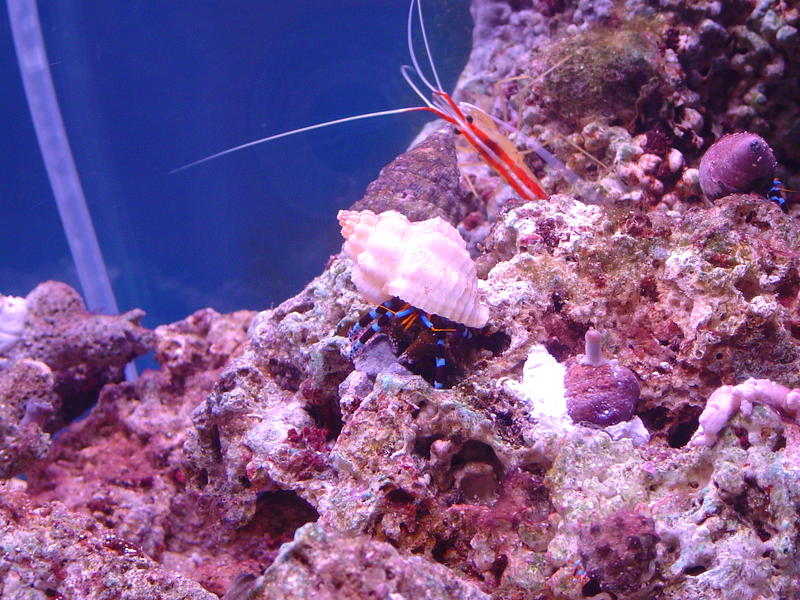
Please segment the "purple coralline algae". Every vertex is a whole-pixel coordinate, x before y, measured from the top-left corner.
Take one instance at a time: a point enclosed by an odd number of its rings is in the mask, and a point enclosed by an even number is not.
[[[512,140],[522,152],[543,143],[570,171],[526,153],[526,161],[552,196],[544,201],[523,201],[445,127],[386,167],[356,210],[396,210],[415,222],[438,216],[456,226],[477,266],[477,297],[490,315],[474,351],[463,356],[451,389],[439,390],[394,358],[397,333],[376,337],[351,359],[349,333],[369,306],[353,285],[354,262],[341,252],[299,294],[268,310],[221,315],[208,308],[151,332],[138,325],[140,310],[112,318],[87,314],[74,290],[51,281],[24,299],[0,296],[0,598],[373,598],[751,600],[800,598],[800,229],[796,199],[787,191],[788,214],[764,197],[760,172],[744,185],[724,173],[737,167],[736,151],[726,149],[711,171],[730,188],[709,191],[702,156],[714,157],[725,140],[764,139],[776,156],[772,168],[790,190],[798,188],[798,9],[787,2],[636,0],[621,3],[581,0],[517,2],[474,0],[474,50],[454,95],[513,125]],[[152,347],[161,366],[132,382],[121,381],[125,362]]]

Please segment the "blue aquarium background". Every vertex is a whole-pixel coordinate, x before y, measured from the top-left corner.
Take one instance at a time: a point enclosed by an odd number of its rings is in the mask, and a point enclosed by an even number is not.
[[[400,65],[409,62],[406,44],[407,0],[267,1],[174,1],[117,2],[61,0],[39,3],[40,18],[55,87],[77,167],[121,312],[139,306],[147,311],[146,326],[175,321],[206,305],[221,311],[267,308],[298,292],[341,246],[335,212],[354,203],[383,166],[405,149],[428,116],[424,114],[399,115],[346,124],[277,141],[171,174],[173,169],[223,149],[278,132],[348,115],[420,104],[399,74]],[[0,147],[0,294],[26,295],[40,281],[57,278],[80,289],[37,144],[17,66],[7,14],[0,15],[0,99],[4,124]],[[467,0],[450,0],[425,4],[426,24],[445,88],[452,87],[469,53],[472,26]]]

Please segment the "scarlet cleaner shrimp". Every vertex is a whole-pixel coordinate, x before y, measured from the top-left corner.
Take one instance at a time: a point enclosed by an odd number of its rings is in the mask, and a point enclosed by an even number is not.
[[[410,0],[407,24],[407,42],[412,65],[402,65],[401,75],[423,102],[424,106],[405,107],[351,116],[290,130],[251,141],[219,152],[189,163],[171,171],[175,173],[237,151],[282,138],[309,131],[352,121],[416,111],[427,111],[453,125],[464,137],[485,163],[493,169],[525,200],[544,199],[548,196],[537,179],[525,163],[523,156],[509,139],[498,130],[496,119],[478,107],[465,102],[456,103],[443,89],[431,53],[423,18],[421,0]],[[419,22],[419,27],[431,73],[431,78],[425,75],[414,49],[413,32],[415,13]],[[575,177],[561,162],[541,146],[535,145],[533,149],[549,164],[562,172]],[[432,95],[429,100],[413,79],[417,78]]]

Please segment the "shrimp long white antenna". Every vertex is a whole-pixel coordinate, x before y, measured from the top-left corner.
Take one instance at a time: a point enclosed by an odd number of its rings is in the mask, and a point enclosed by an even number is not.
[[[429,100],[414,81],[411,75],[413,73],[421,77],[418,71],[414,68],[408,65],[401,65],[401,74],[406,82],[423,102],[427,106],[424,108],[420,107],[421,110],[428,110],[448,122],[458,127],[461,132],[466,125],[465,117],[458,109],[446,92],[432,88],[433,98]],[[426,80],[426,86],[430,84]]]
[[[411,77],[411,73],[415,73],[418,75],[414,68],[408,65],[402,65],[400,70],[402,75],[406,82],[423,102],[427,106],[434,109],[434,104],[428,99],[413,80]]]
[[[412,89],[423,102],[424,106],[400,108],[347,117],[291,130],[262,138],[227,149],[190,163],[171,171],[175,173],[240,150],[288,136],[347,122],[376,117],[415,111],[429,111],[454,126],[489,166],[502,176],[524,199],[546,199],[547,195],[529,168],[525,165],[523,157],[510,141],[498,131],[492,117],[476,107],[462,103],[460,107],[442,88],[434,63],[424,25],[421,0],[411,0],[409,5],[407,40],[413,67],[405,65],[401,67],[401,74]],[[425,75],[414,51],[412,34],[415,4],[417,10],[423,42],[435,85]],[[432,99],[428,98],[412,77],[412,73],[431,91]]]
[[[170,171],[170,175],[203,163],[240,150],[260,144],[296,134],[342,123],[377,117],[429,109],[422,107],[406,107],[404,108],[394,109],[363,114],[333,120],[287,131],[248,142],[202,158],[177,168]]]
[[[455,124],[459,121],[459,115],[453,112],[448,104],[438,95],[443,93],[442,87],[431,52],[424,24],[421,0],[411,0],[408,13],[407,36],[408,47],[413,66],[401,65],[401,73],[407,83],[423,102],[426,107],[409,107],[376,112],[346,117],[291,130],[251,141],[216,153],[186,164],[170,171],[173,174],[235,152],[257,145],[293,135],[338,124],[370,118],[423,110],[431,111]],[[412,31],[413,27],[413,18],[415,5],[416,5],[424,47],[436,86],[429,81],[424,74],[414,51]],[[409,72],[414,72],[430,91],[434,93],[433,101],[429,100],[412,79]]]
[[[433,59],[426,33],[421,5],[421,0],[412,0],[409,9],[407,29],[407,39],[409,52],[415,72],[425,84],[432,92],[443,90]],[[414,7],[416,3],[421,33],[426,53],[436,85],[432,85],[425,76],[418,62],[414,49],[412,36]]]

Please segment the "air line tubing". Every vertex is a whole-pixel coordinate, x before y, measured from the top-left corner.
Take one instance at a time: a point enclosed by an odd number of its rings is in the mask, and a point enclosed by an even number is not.
[[[17,58],[31,115],[51,186],[88,308],[92,312],[117,315],[118,309],[106,267],[97,240],[62,119],[50,72],[35,0],[6,0]],[[129,364],[125,371],[129,380],[136,377],[133,365]]]

